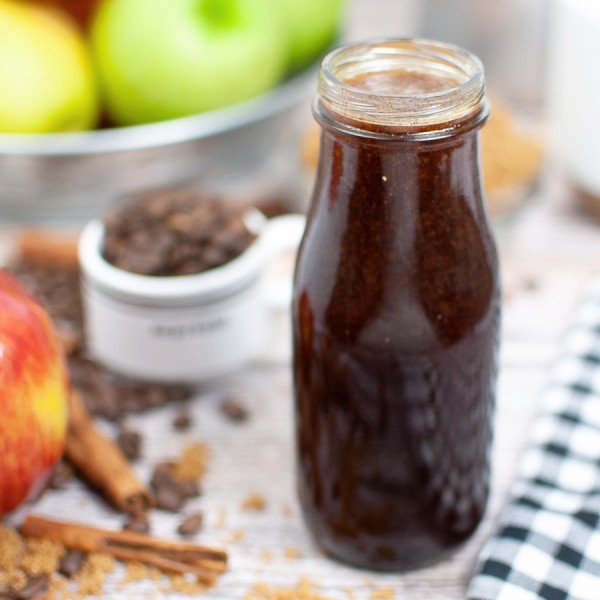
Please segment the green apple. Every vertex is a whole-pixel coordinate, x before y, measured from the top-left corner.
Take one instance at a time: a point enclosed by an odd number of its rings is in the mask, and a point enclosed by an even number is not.
[[[0,270],[0,505],[0,517],[40,491],[52,470],[62,456],[65,444],[68,420],[67,415],[69,389],[66,364],[55,336],[52,323],[47,313],[16,279],[6,271]]]
[[[288,71],[296,71],[319,58],[325,52],[335,39],[341,28],[345,4],[345,0],[273,0],[274,7],[282,16],[288,44]]]
[[[95,124],[97,116],[97,103],[93,70],[86,44],[77,26],[64,11],[54,7],[16,0],[0,0],[0,133],[47,133],[88,129]]]
[[[272,10],[270,0],[104,0],[93,22],[91,34],[92,48],[109,113],[117,124],[128,125],[169,119],[211,110],[233,104],[261,94],[276,84],[282,76],[285,68],[285,41],[277,13]]]

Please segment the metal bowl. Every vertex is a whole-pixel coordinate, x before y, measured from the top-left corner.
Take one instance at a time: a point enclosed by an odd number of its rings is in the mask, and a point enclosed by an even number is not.
[[[310,97],[316,82],[317,66],[313,65],[265,95],[233,106],[193,116],[145,125],[72,133],[50,134],[0,134],[0,219],[5,221],[38,220],[84,220],[99,214],[104,208],[122,196],[148,188],[180,184],[198,185],[209,191],[225,192],[255,185],[258,177],[265,181],[286,176],[281,162],[289,153],[299,131],[299,111],[308,113]]]

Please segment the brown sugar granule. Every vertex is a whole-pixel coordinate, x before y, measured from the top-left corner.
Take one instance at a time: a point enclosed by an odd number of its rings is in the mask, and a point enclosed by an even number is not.
[[[65,552],[65,547],[61,544],[51,540],[40,538],[31,538],[26,541],[24,551],[19,562],[19,567],[23,570],[32,575],[36,575],[45,574],[50,575],[57,571],[59,567],[60,561]]]
[[[181,457],[174,467],[174,474],[177,479],[182,480],[199,481],[204,475],[208,466],[209,451],[208,447],[202,442],[197,442],[187,446],[183,451]]]
[[[302,554],[299,549],[298,549],[294,547],[286,547],[284,551],[284,556],[289,559],[299,559],[302,555]]]
[[[178,593],[193,596],[199,595],[206,591],[207,587],[206,585],[202,584],[195,580],[186,579],[183,575],[172,575],[170,578],[169,590]]]
[[[14,530],[0,524],[0,570],[6,570],[15,564],[19,559],[23,551],[24,543],[23,538]]]
[[[493,101],[490,116],[481,134],[481,152],[482,168],[489,209],[492,216],[499,216],[512,210],[523,199],[526,188],[532,184],[538,175],[543,156],[543,145],[539,136],[525,132],[510,109],[497,101]]]
[[[237,528],[232,532],[230,537],[229,540],[230,543],[235,543],[241,541],[245,538],[246,532],[245,530],[241,528]]]
[[[23,588],[27,583],[27,575],[22,571],[13,566],[7,569],[0,568],[0,590],[18,590]]]
[[[382,587],[375,590],[371,592],[369,596],[369,600],[395,600],[396,596],[396,592],[394,588],[390,586]]]
[[[221,506],[218,512],[218,516],[216,521],[215,526],[218,529],[224,529],[227,523],[227,510],[225,507]]]
[[[260,553],[260,557],[261,561],[268,562],[272,561],[274,557],[273,552],[268,550],[264,550]]]
[[[125,574],[121,582],[121,587],[124,587],[129,584],[137,581],[148,580],[157,581],[163,579],[163,574],[157,569],[155,567],[149,566],[139,562],[127,562],[126,567]]]
[[[51,541],[39,539],[24,540],[18,532],[7,527],[0,525],[0,590],[7,593],[9,597],[26,599],[47,597],[50,580],[56,569],[61,556],[64,552],[64,546]]]
[[[331,598],[323,595],[317,589],[314,583],[303,577],[295,587],[277,587],[271,586],[263,582],[258,582],[243,596],[243,600],[331,600]]]
[[[76,577],[79,587],[79,592],[83,595],[100,595],[107,575],[114,571],[116,562],[114,558],[108,554],[98,553],[93,553],[88,556],[81,569]]]
[[[243,501],[241,505],[241,510],[252,511],[257,511],[257,512],[265,510],[267,504],[264,496],[254,493],[248,495]]]

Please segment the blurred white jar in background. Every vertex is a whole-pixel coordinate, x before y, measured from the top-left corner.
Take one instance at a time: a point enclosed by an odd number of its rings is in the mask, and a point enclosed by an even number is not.
[[[477,55],[483,62],[488,90],[493,97],[498,97],[530,117],[537,118],[544,102],[544,58],[549,0],[419,0],[418,4],[420,25],[419,36],[455,43]]]
[[[597,199],[600,207],[600,68],[598,64],[600,57],[600,0],[554,0],[550,17],[547,95],[547,108],[551,154],[568,179],[577,189]]]

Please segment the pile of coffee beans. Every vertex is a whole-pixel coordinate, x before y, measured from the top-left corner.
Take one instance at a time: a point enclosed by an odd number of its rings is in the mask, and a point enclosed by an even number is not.
[[[255,234],[248,229],[244,221],[244,213],[249,209],[237,203],[230,203],[221,198],[208,197],[192,188],[171,188],[137,194],[121,201],[104,219],[105,232],[102,253],[108,262],[119,268],[132,273],[156,276],[175,276],[199,273],[224,264],[241,254],[255,240]]]

